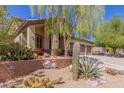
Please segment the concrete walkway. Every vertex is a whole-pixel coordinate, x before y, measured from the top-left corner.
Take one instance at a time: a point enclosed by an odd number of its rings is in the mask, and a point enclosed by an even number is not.
[[[112,66],[113,67],[117,67],[124,70],[124,58],[119,58],[113,57],[103,56],[91,55],[93,56],[89,56],[92,57],[97,58],[98,59],[104,63],[106,65]]]

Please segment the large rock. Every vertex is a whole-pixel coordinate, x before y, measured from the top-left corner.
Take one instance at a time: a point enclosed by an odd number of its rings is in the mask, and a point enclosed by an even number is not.
[[[50,57],[50,54],[46,53],[44,53],[44,58],[46,58]]]
[[[43,63],[43,67],[46,69],[53,69],[57,68],[57,66],[54,60],[47,60]]]
[[[102,84],[106,83],[106,80],[104,76],[100,76],[98,77],[93,79],[89,79],[87,80],[87,84],[91,86],[96,87],[100,85],[104,85]]]
[[[124,75],[124,71],[119,70],[117,69],[106,67],[105,70],[106,73],[113,75]]]
[[[71,73],[72,71],[72,65],[69,65],[69,69]]]

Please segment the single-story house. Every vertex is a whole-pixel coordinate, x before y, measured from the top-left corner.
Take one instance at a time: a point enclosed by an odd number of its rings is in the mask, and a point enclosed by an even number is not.
[[[46,50],[51,50],[52,46],[52,38],[54,37],[50,36],[45,37],[45,21],[44,19],[40,20],[30,19],[32,20],[23,20],[16,30],[15,37],[15,42],[21,43],[20,44],[28,47],[34,49],[40,48]],[[91,54],[91,50],[94,45],[94,42],[82,39],[72,39],[70,43],[70,50],[73,46],[74,41],[75,42],[79,42],[81,46],[81,53],[86,54]],[[58,48],[63,49],[64,49],[64,42],[62,38],[60,37],[62,36],[58,36],[59,42]]]

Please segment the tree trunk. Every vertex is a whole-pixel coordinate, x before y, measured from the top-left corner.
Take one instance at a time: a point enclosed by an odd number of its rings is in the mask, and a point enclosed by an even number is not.
[[[69,41],[65,43],[67,44],[64,45],[64,56],[67,57],[68,56],[68,52],[70,43]]]
[[[59,41],[58,36],[54,34],[52,37],[52,49],[51,54],[52,56],[56,56],[57,49],[59,48]]]
[[[78,80],[79,70],[79,57],[80,49],[80,45],[77,41],[76,43],[74,43],[73,51],[72,64],[72,68],[73,76],[73,80]]]
[[[64,56],[67,57],[68,55],[68,49],[64,49]]]
[[[68,55],[68,51],[66,39],[64,37],[64,56],[67,57]]]
[[[113,52],[115,56],[116,54],[116,48],[113,48]]]

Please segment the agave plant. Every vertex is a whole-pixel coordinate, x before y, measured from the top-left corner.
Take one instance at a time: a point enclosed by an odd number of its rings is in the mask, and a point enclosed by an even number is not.
[[[103,68],[99,66],[102,65],[98,62],[94,62],[89,60],[85,60],[85,61],[78,63],[81,65],[79,67],[80,75],[87,79],[87,78],[91,78],[98,77],[100,75],[101,71],[101,68]]]

